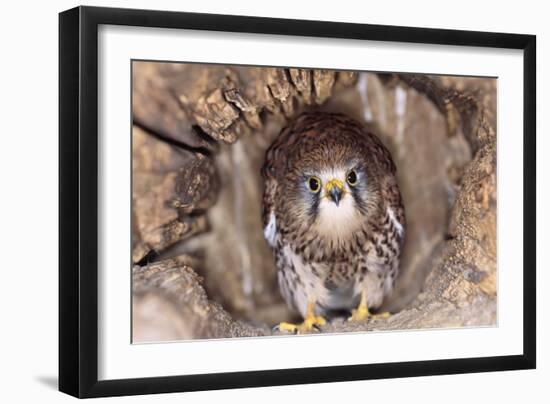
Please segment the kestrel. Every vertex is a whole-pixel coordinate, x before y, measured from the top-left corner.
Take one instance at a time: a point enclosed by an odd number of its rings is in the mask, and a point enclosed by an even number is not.
[[[288,305],[300,312],[304,320],[302,324],[280,323],[279,330],[294,332],[306,332],[325,324],[326,319],[343,312],[351,313],[349,320],[359,321],[374,316],[369,309],[378,310],[384,298],[393,290],[398,271],[406,224],[403,204],[396,177],[396,167],[389,152],[377,137],[356,121],[342,114],[311,112],[300,115],[283,130],[267,151],[262,173],[264,179],[263,214],[264,236],[274,253],[281,293]]]

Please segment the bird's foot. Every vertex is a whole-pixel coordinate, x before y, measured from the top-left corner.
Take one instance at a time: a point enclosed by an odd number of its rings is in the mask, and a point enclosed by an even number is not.
[[[366,306],[364,307],[360,306],[356,309],[353,309],[351,315],[348,319],[348,321],[363,321],[367,319],[377,320],[378,319],[385,319],[389,317],[391,313],[386,312],[374,314],[370,312]]]
[[[301,334],[308,333],[314,330],[319,330],[319,327],[326,324],[326,320],[322,316],[308,315],[301,324],[297,324],[282,322],[276,327],[279,331],[288,332],[296,334]]]
[[[357,309],[352,309],[352,315],[348,319],[348,321],[363,321],[367,319],[377,320],[378,319],[385,319],[389,317],[391,313],[386,312],[374,314],[370,312],[368,308],[367,297],[366,292],[361,293],[361,300]]]

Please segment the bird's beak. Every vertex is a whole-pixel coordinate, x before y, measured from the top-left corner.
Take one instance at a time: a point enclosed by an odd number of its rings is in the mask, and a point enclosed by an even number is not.
[[[343,194],[344,188],[343,184],[340,180],[336,179],[332,179],[327,183],[325,187],[327,196],[331,198],[334,203],[338,206]]]

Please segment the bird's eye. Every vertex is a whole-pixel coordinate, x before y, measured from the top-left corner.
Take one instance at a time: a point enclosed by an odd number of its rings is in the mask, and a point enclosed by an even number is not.
[[[357,175],[355,171],[354,170],[350,170],[352,171],[349,171],[346,178],[347,182],[350,186],[353,186],[357,184]]]
[[[311,192],[316,193],[320,191],[321,186],[321,182],[319,178],[315,177],[310,177],[308,181],[308,185]]]

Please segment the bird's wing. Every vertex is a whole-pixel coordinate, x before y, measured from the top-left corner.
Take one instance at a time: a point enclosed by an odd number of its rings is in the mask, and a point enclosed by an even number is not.
[[[392,175],[385,178],[386,183],[383,188],[385,193],[384,198],[386,202],[386,213],[394,227],[401,242],[403,241],[406,228],[406,224],[405,211],[402,199],[397,182],[396,177]]]
[[[264,235],[265,239],[271,247],[275,247],[275,242],[277,231],[277,222],[274,203],[277,190],[277,184],[275,178],[267,178],[265,181],[262,209],[262,216]]]
[[[264,180],[264,191],[262,205],[262,216],[264,236],[268,243],[273,247],[275,246],[275,240],[277,232],[276,201],[278,193],[278,175],[286,169],[289,150],[292,150],[292,145],[297,141],[298,136],[293,135],[293,126],[286,126],[281,132],[266,152],[265,162],[262,168],[262,176]]]

